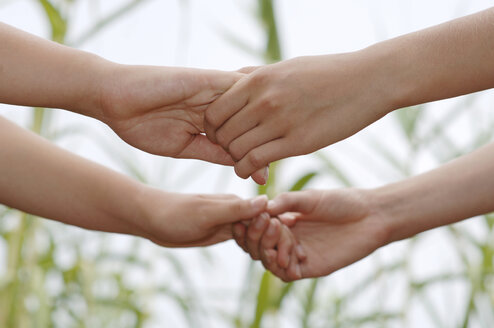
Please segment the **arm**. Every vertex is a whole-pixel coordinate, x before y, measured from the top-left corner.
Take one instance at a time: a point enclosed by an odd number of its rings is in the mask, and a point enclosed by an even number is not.
[[[353,53],[298,58],[259,68],[240,79],[237,83],[210,106],[206,114],[206,132],[211,141],[216,142],[228,149],[236,163],[235,170],[240,177],[246,178],[256,170],[274,161],[291,156],[307,154],[348,137],[392,111],[399,108],[461,95],[494,87],[494,8],[440,25],[383,42]]]
[[[259,198],[249,201],[230,196],[183,195],[165,192],[145,186],[129,178],[56,147],[34,134],[24,130],[0,117],[0,198],[0,203],[33,214],[88,229],[129,234],[147,238],[161,245],[173,247],[210,245],[231,238],[231,222],[252,218],[264,210],[267,202],[266,198]]]
[[[232,72],[179,68],[121,65],[110,62],[94,55],[45,40],[0,23],[0,103],[19,105],[59,108],[95,118],[107,124],[126,142],[140,149],[153,154],[179,158],[194,158],[225,165],[233,165],[231,157],[221,147],[210,142],[204,135],[203,120],[204,112],[210,103],[229,88],[243,74]],[[257,182],[265,183],[264,172],[260,171],[255,177]]]
[[[315,190],[282,194],[267,206],[270,214],[288,222],[292,225],[291,231],[303,248],[307,256],[305,260],[299,263],[302,278],[327,275],[368,255],[380,247],[395,241],[411,237],[416,234],[427,230],[457,222],[474,216],[494,211],[494,144],[490,144],[472,153],[427,173],[376,189],[370,190],[347,189],[320,191]],[[246,244],[244,234],[236,234],[235,238],[242,247],[251,253],[259,254],[265,266],[285,281],[290,281],[299,278],[283,270],[275,246],[281,242],[281,233],[276,219],[273,219],[266,229],[255,231],[255,225],[250,225],[247,234],[257,238]],[[275,233],[266,233],[273,224]]]

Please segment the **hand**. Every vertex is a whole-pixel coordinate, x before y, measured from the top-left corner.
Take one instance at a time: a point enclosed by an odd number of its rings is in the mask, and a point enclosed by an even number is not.
[[[260,196],[251,200],[244,200],[232,195],[186,195],[174,193],[169,193],[147,187],[140,197],[141,211],[138,220],[133,223],[141,230],[140,235],[162,246],[171,247],[185,247],[206,246],[218,243],[232,238],[232,223],[244,220],[250,220],[265,210],[267,203],[267,197]]]
[[[264,212],[246,225],[244,222],[233,224],[233,235],[238,245],[251,256],[252,260],[257,260],[261,259],[260,248],[260,240],[264,233],[266,234],[266,243],[262,246],[268,250],[274,252],[273,256],[279,263],[279,269],[280,276],[285,276],[294,280],[302,278],[299,263],[305,259],[306,255],[303,249],[288,228],[289,225],[293,225],[294,221],[285,221],[285,226],[276,219],[271,219],[268,213]],[[276,246],[276,251],[270,250]],[[266,244],[272,241],[271,245]]]
[[[306,256],[305,260],[300,262],[301,278],[319,277],[327,275],[361,259],[388,242],[390,234],[386,217],[373,208],[369,193],[363,190],[350,189],[327,191],[306,191],[281,194],[268,205],[268,210],[271,215],[279,215],[281,220],[291,225],[290,231],[299,242]],[[275,229],[273,234],[265,233],[255,241],[250,242],[253,247],[244,243],[244,247],[251,253],[259,254],[264,266],[285,281],[291,281],[297,279],[292,275],[286,273],[279,262],[279,246],[282,242],[282,236],[279,229]],[[268,230],[279,225],[278,219],[271,219]],[[252,236],[259,236],[249,228],[248,234]],[[237,242],[243,243],[242,238],[235,236]],[[274,248],[278,244],[278,251]]]
[[[233,161],[230,155],[219,146],[212,143],[203,135],[204,112],[211,102],[233,85],[242,75],[241,73],[194,69],[140,66],[127,66],[110,64],[111,69],[106,69],[102,86],[101,103],[102,117],[98,118],[106,123],[125,141],[131,145],[142,150],[153,154],[178,158],[192,158],[225,165],[233,165]],[[261,170],[252,177],[257,183],[264,184],[267,179],[267,172]]]
[[[235,171],[241,178],[247,178],[254,172],[274,161],[291,156],[307,154],[348,137],[383,116],[391,109],[387,101],[387,90],[383,89],[374,67],[366,57],[357,52],[346,54],[326,56],[302,57],[254,69],[250,69],[251,73],[243,77],[230,89],[209,106],[205,116],[205,128],[207,137],[213,142],[219,144],[228,151],[236,162]]]

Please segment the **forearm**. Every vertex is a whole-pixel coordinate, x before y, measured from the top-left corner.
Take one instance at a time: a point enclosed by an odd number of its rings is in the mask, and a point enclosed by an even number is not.
[[[143,186],[124,176],[58,148],[45,140],[5,120],[0,117],[0,186],[0,203],[32,214],[89,229],[137,235],[142,235],[136,224],[137,220],[144,219],[140,214],[139,197]]]
[[[65,109],[96,118],[100,115],[100,100],[101,80],[105,70],[110,63],[94,55],[39,38],[4,24],[0,23],[0,103],[5,103],[17,105],[57,108]]]
[[[494,144],[490,144],[468,155],[464,156],[430,172],[393,184],[376,189],[372,191],[377,210],[387,219],[390,233],[390,242],[410,237],[420,232],[441,226],[453,223],[478,215],[494,211]]]
[[[362,54],[367,57],[375,72],[374,76],[386,92],[389,99],[389,107],[385,110],[390,111],[395,109],[462,95],[487,89],[494,87],[494,7],[487,10],[451,21],[440,25],[383,42],[362,50]]]

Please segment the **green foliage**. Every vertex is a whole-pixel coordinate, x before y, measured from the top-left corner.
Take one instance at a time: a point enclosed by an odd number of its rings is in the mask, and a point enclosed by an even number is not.
[[[404,246],[403,255],[398,261],[382,263],[377,258],[372,268],[346,288],[332,284],[332,277],[286,284],[253,262],[249,265],[236,313],[227,313],[214,309],[208,302],[201,303],[196,289],[181,259],[172,252],[164,251],[159,254],[159,259],[170,266],[181,282],[180,286],[164,279],[163,283],[139,286],[127,283],[127,273],[133,270],[151,271],[151,263],[140,256],[142,241],[133,238],[133,245],[126,254],[118,254],[111,250],[105,234],[94,233],[92,240],[97,242],[96,253],[86,254],[84,244],[88,240],[79,235],[77,229],[50,222],[0,206],[0,240],[7,252],[6,268],[0,275],[0,327],[144,327],[152,317],[150,305],[156,297],[163,297],[175,304],[189,327],[209,327],[201,323],[214,312],[218,312],[228,327],[265,327],[287,315],[295,327],[367,327],[406,326],[412,305],[421,307],[436,327],[450,327],[453,319],[441,316],[437,310],[438,300],[447,303],[447,296],[430,297],[431,290],[442,284],[449,286],[460,283],[467,289],[468,293],[460,319],[454,322],[454,326],[469,327],[473,321],[481,322],[484,327],[494,326],[494,322],[487,321],[493,317],[494,296],[494,213],[481,218],[484,232],[481,236],[472,234],[462,225],[455,225],[443,230],[450,240],[449,246],[458,258],[461,268],[455,271],[446,271],[419,279],[411,274],[411,258],[422,239],[421,235],[414,238]],[[425,118],[427,105],[403,109],[392,115],[404,139],[405,157],[398,157],[378,138],[369,138],[368,142],[372,155],[384,163],[385,169],[392,168],[403,177],[412,175],[421,157],[427,155],[439,164],[467,152],[492,139],[494,121],[475,135],[470,144],[460,147],[450,137],[451,126],[474,104],[475,96],[468,96],[434,123]],[[51,29],[51,37],[54,41],[79,46],[149,0],[128,0],[72,40],[66,40],[70,26],[70,12],[74,5],[84,0],[37,0]],[[286,190],[301,190],[317,179],[330,176],[339,186],[353,186],[345,167],[340,166],[328,152],[318,152],[311,157],[321,165],[320,169],[303,173],[283,188],[280,179],[283,161],[270,164],[270,179],[266,185],[257,187],[257,194],[266,194],[271,198]],[[256,18],[265,33],[266,43],[261,55],[240,42],[235,42],[254,55],[258,55],[268,64],[282,59],[282,50],[276,22],[276,11],[272,0],[257,0]],[[356,309],[359,299],[372,292],[384,299],[389,293],[389,280],[398,275],[405,280],[406,292],[405,302],[390,309],[377,301],[366,309]],[[59,138],[78,131],[68,127],[56,130],[52,124],[53,112],[36,107],[32,110],[31,129],[49,139]],[[113,149],[101,143],[103,151],[121,161],[127,173],[142,181],[148,180],[147,176],[131,157],[114,153]],[[59,253],[72,253],[69,264],[59,260]],[[61,239],[70,229],[71,239]],[[228,40],[241,40],[225,33]],[[441,152],[432,151],[438,144]]]

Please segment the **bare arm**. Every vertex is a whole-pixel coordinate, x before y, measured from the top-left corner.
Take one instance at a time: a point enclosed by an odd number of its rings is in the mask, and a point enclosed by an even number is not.
[[[298,264],[301,271],[286,270],[279,250],[287,247],[278,219],[271,219],[271,223],[258,229],[255,224],[251,224],[246,232],[239,223],[235,225],[235,238],[241,247],[253,255],[260,257],[265,267],[286,281],[310,277],[324,276],[355,262],[368,255],[380,247],[395,241],[407,238],[424,231],[457,222],[478,215],[494,211],[494,144],[490,144],[474,152],[427,173],[392,184],[371,190],[347,189],[321,191],[315,190],[281,194],[267,207],[270,214],[291,225],[290,231],[299,242],[306,254],[306,258]]]
[[[62,150],[36,135],[0,118],[0,196],[0,203],[33,214],[88,229],[129,234],[147,238],[161,245],[173,247],[209,245],[231,238],[231,223],[243,219],[249,219],[257,215],[265,208],[267,200],[263,197],[252,201],[240,199],[231,195],[220,196],[192,195],[184,195],[166,192],[148,187],[118,173]]]
[[[102,118],[100,101],[102,88],[101,82],[105,73],[105,69],[110,63],[94,55],[58,44],[32,35],[16,29],[5,24],[0,23],[0,81],[0,103],[65,109],[96,118]]]
[[[225,165],[234,165],[230,155],[218,145],[211,143],[203,134],[204,112],[211,102],[224,92],[243,75],[239,73],[183,68],[121,65],[110,62],[92,54],[67,47],[29,34],[4,24],[0,23],[0,103],[64,109],[95,118],[107,124],[125,141],[135,147],[153,154],[178,158],[193,158]],[[253,177],[260,183],[265,183],[267,172],[261,171]]]
[[[494,7],[487,10],[430,28],[386,41],[356,52],[333,55],[301,57],[258,68],[241,79],[207,109],[205,126],[208,138],[228,149],[236,163],[234,168],[240,177],[246,178],[256,170],[271,162],[291,156],[307,154],[349,137],[390,112],[398,108],[475,92],[494,87]]]

